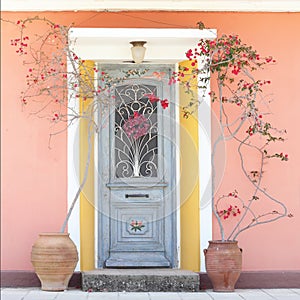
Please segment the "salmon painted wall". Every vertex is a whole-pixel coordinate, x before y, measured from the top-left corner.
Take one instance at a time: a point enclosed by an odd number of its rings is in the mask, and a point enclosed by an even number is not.
[[[300,179],[299,170],[300,162],[298,117],[300,109],[299,93],[300,79],[299,73],[300,67],[300,41],[298,34],[300,19],[300,13],[212,13],[190,12],[122,12],[118,13],[74,12],[58,12],[56,13],[38,13],[48,17],[58,23],[68,25],[73,22],[77,27],[170,27],[195,28],[195,24],[200,20],[204,22],[208,28],[216,28],[219,35],[223,33],[234,33],[239,35],[243,41],[251,44],[263,55],[273,55],[277,61],[276,65],[265,70],[264,76],[273,82],[269,91],[275,100],[271,105],[274,122],[278,128],[285,128],[288,132],[288,140],[282,146],[291,159],[285,164],[270,164],[266,175],[273,194],[284,201],[295,217],[257,228],[239,236],[239,244],[244,250],[243,270],[300,270],[299,250],[300,246]],[[50,126],[48,122],[29,115],[28,111],[23,112],[19,100],[20,93],[24,87],[25,68],[10,46],[10,39],[15,36],[14,26],[4,22],[1,27],[1,184],[1,264],[3,270],[31,270],[30,257],[31,247],[39,231],[58,231],[62,223],[66,212],[67,190],[67,172],[66,133],[56,136],[52,142],[52,150],[47,149]],[[225,176],[220,187],[219,194],[232,188],[232,182],[239,180],[235,157],[226,156],[227,166]],[[36,15],[37,13],[2,13],[2,18],[13,21]],[[217,228],[214,227],[214,238],[219,238]]]

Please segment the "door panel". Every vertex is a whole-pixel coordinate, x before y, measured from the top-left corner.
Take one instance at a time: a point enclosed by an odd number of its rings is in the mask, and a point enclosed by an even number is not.
[[[98,157],[109,162],[101,163],[99,159],[99,167],[100,177],[102,181],[100,185],[99,206],[100,210],[99,217],[99,246],[102,240],[104,244],[99,247],[99,261],[100,267],[175,267],[176,237],[175,239],[176,223],[174,209],[176,205],[174,188],[176,175],[172,174],[175,156],[172,142],[173,135],[172,124],[174,120],[171,116],[174,111],[174,106],[165,110],[156,102],[151,102],[149,94],[162,99],[166,98],[171,100],[172,94],[171,88],[167,83],[171,68],[162,68],[167,76],[162,80],[155,79],[151,74],[157,71],[157,67],[151,66],[145,77],[123,81],[114,87],[111,99],[116,104],[110,108],[109,126],[104,126],[99,136],[100,153]],[[120,70],[109,66],[101,66],[102,70],[114,77],[119,75]]]
[[[158,190],[152,191],[135,189],[134,191],[130,190],[124,191],[112,192],[111,215],[111,241],[110,256],[106,263],[106,267],[118,266],[163,266],[167,267],[171,264],[165,257],[165,252],[163,228],[163,190]],[[122,194],[123,201],[116,201],[116,194]]]

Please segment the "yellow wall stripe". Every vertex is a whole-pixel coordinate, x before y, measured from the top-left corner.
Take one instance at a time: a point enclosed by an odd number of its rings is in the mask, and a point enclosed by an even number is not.
[[[181,162],[180,190],[181,208],[180,212],[181,224],[181,269],[196,271],[200,271],[200,227],[199,204],[199,177],[198,136],[198,124],[197,113],[194,114],[187,119],[183,117],[183,115],[180,111],[180,140]],[[180,86],[180,107],[183,107],[187,105],[191,95],[186,94],[184,87]],[[189,61],[181,62],[179,67],[187,67],[191,70],[191,66]],[[194,95],[197,95],[197,86],[193,90]],[[187,71],[185,77],[188,78],[187,74],[191,71]]]
[[[95,255],[94,215],[95,211],[94,204],[94,150],[93,135],[91,141],[92,152],[91,153],[91,157],[87,180],[80,196],[80,267],[81,271],[91,270],[95,268]],[[85,168],[87,160],[88,146],[88,135],[89,121],[82,118],[80,120],[80,183],[83,180]],[[81,73],[92,79],[94,75],[94,61],[86,61],[81,69]],[[80,101],[80,113],[86,113],[89,109],[89,104],[94,100],[89,98],[83,99],[81,96]],[[93,81],[86,79],[85,83],[93,84]],[[85,89],[82,85],[80,88]]]

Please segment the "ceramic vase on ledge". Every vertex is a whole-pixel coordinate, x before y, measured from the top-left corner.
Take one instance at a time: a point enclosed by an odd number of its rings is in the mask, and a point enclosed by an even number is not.
[[[41,233],[32,248],[31,261],[34,267],[35,271],[41,282],[41,289],[45,291],[62,291],[68,288],[68,284],[75,269],[78,259],[78,255],[76,247],[72,240],[70,238],[68,233]]]
[[[206,270],[209,278],[211,280],[214,292],[233,292],[235,288],[235,285],[240,275],[242,266],[242,249],[238,248],[237,241],[209,241],[209,247],[206,249],[204,249],[205,261]]]

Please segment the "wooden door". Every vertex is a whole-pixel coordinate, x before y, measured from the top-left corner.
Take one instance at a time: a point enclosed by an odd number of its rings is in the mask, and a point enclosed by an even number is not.
[[[172,88],[168,83],[172,68],[152,65],[147,73],[142,78],[124,80],[113,87],[110,100],[115,104],[109,108],[110,114],[99,135],[99,172],[100,176],[99,211],[99,263],[100,267],[174,267],[176,263],[176,231],[175,160],[175,129],[174,116],[175,108],[172,102],[174,95]],[[110,74],[114,77],[121,73],[120,67],[101,66],[101,70]],[[168,100],[171,104],[167,109],[163,109],[159,102],[153,102],[150,95]],[[157,73],[164,74],[162,78],[152,75]]]

